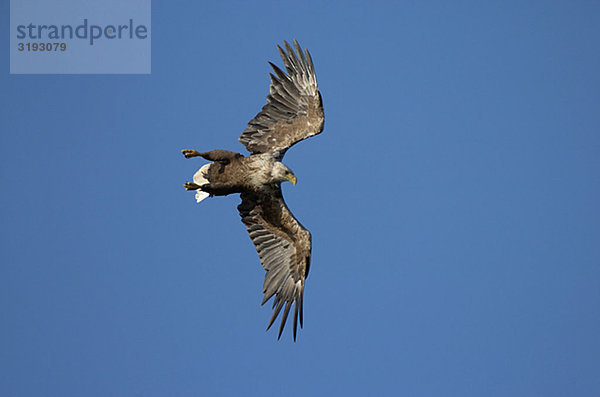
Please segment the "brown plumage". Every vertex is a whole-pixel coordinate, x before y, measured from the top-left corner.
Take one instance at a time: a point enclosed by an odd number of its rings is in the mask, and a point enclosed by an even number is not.
[[[273,306],[274,310],[267,329],[269,329],[283,309],[278,338],[282,333],[292,305],[294,306],[293,319],[293,337],[296,341],[298,319],[303,326],[303,292],[310,265],[311,255],[311,234],[293,215],[287,207],[282,196],[281,183],[285,181],[296,183],[296,177],[281,161],[287,149],[299,141],[322,132],[324,119],[322,99],[318,89],[313,63],[308,50],[303,51],[294,39],[295,50],[285,41],[285,50],[278,46],[287,74],[271,63],[275,75],[271,74],[271,84],[266,106],[248,123],[248,128],[242,132],[239,141],[252,153],[246,157],[241,154],[224,150],[217,150],[201,153],[194,150],[182,150],[186,158],[199,156],[213,162],[203,166],[194,176],[194,182],[187,182],[184,186],[189,190],[195,190],[198,203],[207,197],[240,193],[242,200],[238,210],[259,255],[261,263],[266,271],[263,289],[264,297],[262,305],[274,296]]]

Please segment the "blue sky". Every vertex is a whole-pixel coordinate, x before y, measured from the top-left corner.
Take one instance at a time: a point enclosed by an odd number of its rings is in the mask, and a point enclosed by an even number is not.
[[[356,2],[189,2],[152,3],[152,75],[9,75],[8,51],[1,52],[0,219],[0,395],[7,396],[332,396],[399,395],[414,396],[596,396],[600,394],[600,155],[600,5],[595,2]],[[284,185],[284,195],[292,211],[313,234],[313,261],[305,292],[305,323],[294,344],[288,328],[279,342],[274,331],[264,333],[271,311],[259,305],[264,272],[237,213],[238,197],[213,198],[198,205],[182,186],[204,162],[181,157],[181,148],[244,150],[236,138],[263,105],[267,94],[269,61],[282,65],[274,45],[295,38],[312,53],[326,112],[325,132],[290,149],[284,161],[298,175],[298,186]],[[2,3],[2,25],[7,33],[9,7]]]

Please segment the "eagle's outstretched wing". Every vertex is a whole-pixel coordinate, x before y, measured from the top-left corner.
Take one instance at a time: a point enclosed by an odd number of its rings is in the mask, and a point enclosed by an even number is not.
[[[311,253],[311,233],[299,223],[286,206],[279,188],[272,194],[242,193],[242,202],[238,207],[239,212],[259,255],[262,264],[266,271],[265,279],[263,287],[264,297],[262,304],[268,301],[271,297],[275,296],[273,305],[274,311],[270,320],[267,330],[271,327],[283,307],[284,308],[278,338],[281,337],[291,306],[295,302],[293,317],[293,336],[296,340],[298,318],[302,328],[303,322],[303,296],[305,280],[309,270]]]
[[[248,128],[242,132],[239,140],[251,153],[259,153],[276,152],[278,157],[282,157],[286,150],[296,143],[311,136],[318,134],[323,130],[324,116],[322,99],[318,89],[313,63],[307,49],[304,53],[295,39],[294,42],[296,53],[288,43],[284,41],[285,51],[278,45],[279,51],[287,71],[287,75],[275,65],[270,63],[277,76],[270,74],[271,80],[270,93],[267,97],[267,103],[257,115],[248,124]]]

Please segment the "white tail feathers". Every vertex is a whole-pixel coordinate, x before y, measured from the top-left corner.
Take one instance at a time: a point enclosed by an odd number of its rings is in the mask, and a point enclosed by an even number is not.
[[[197,202],[198,203],[199,203],[206,198],[210,196],[210,194],[201,190],[202,189],[198,189],[197,188],[195,197]]]
[[[205,184],[209,183],[209,180],[207,178],[207,173],[209,166],[210,168],[211,163],[207,164],[203,166],[194,174],[193,179],[194,183],[201,186]]]
[[[193,179],[194,183],[200,186],[210,183],[207,177],[208,168],[212,165],[210,163],[203,166],[194,174]],[[199,203],[206,198],[210,196],[210,194],[206,192],[201,189],[197,189],[195,197],[198,204]]]

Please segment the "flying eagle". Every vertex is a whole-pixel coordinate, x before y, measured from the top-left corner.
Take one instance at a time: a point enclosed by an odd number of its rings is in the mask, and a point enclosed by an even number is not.
[[[275,65],[269,62],[275,73],[270,75],[271,81],[267,103],[262,109],[248,124],[238,139],[251,154],[246,157],[239,153],[223,150],[214,150],[201,153],[195,150],[181,150],[186,158],[200,156],[212,162],[201,167],[193,177],[193,182],[188,182],[184,185],[187,190],[195,190],[197,203],[208,197],[240,193],[242,201],[238,210],[257,251],[266,273],[263,288],[264,297],[262,305],[274,296],[273,311],[267,330],[271,327],[283,308],[278,338],[280,338],[293,303],[293,337],[296,341],[298,319],[303,326],[303,296],[305,281],[309,271],[311,256],[311,234],[293,215],[286,205],[282,195],[281,182],[290,181],[295,185],[297,180],[293,172],[281,161],[288,148],[300,141],[323,132],[324,116],[322,98],[318,88],[313,63],[308,50],[303,51],[295,39],[295,50],[284,40],[285,50],[278,46],[287,74]]]

